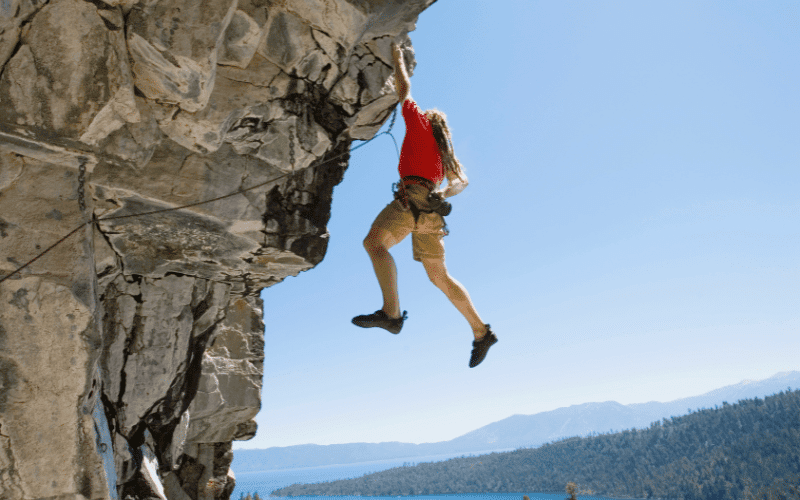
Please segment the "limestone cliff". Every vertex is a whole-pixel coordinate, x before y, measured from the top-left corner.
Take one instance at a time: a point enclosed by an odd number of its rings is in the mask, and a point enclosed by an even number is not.
[[[390,54],[391,41],[402,42],[410,67],[414,59],[407,34],[431,0],[5,0],[0,3],[0,280],[0,346],[0,497],[4,499],[226,499],[233,488],[231,441],[252,438],[260,405],[264,336],[259,290],[319,264],[325,253],[333,187],[342,180],[352,139],[372,138],[396,105]],[[17,269],[74,229],[74,233],[28,267]]]

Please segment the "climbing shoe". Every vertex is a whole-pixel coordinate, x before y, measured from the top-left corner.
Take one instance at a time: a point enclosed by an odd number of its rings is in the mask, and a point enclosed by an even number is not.
[[[490,347],[499,341],[492,331],[490,325],[486,324],[486,334],[479,340],[473,340],[473,347],[469,363],[469,367],[471,368],[475,367],[483,361]]]
[[[372,314],[356,316],[352,319],[352,323],[362,328],[378,327],[383,328],[394,334],[398,334],[402,329],[405,319],[407,319],[407,311],[403,311],[401,318],[390,318],[383,310],[379,310]]]

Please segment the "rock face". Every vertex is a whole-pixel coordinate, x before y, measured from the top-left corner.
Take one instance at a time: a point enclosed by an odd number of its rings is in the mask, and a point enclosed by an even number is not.
[[[407,34],[431,0],[9,0],[0,2],[0,280],[0,499],[143,499],[204,500],[228,498],[234,486],[231,441],[253,438],[260,404],[264,341],[260,290],[316,265],[325,255],[333,187],[342,180],[352,139],[371,139],[396,105],[389,44],[400,41],[413,68],[413,54]],[[19,267],[72,231],[69,237],[20,272]]]

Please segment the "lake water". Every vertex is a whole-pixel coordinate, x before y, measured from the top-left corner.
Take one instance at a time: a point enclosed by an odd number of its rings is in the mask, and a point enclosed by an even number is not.
[[[423,462],[431,462],[440,461],[464,455],[454,455],[450,454],[399,459],[393,459],[349,464],[287,469],[246,472],[237,472],[235,466],[235,460],[232,468],[236,477],[236,487],[231,498],[234,500],[238,500],[240,493],[252,493],[257,491],[260,496],[264,497],[274,490],[297,483],[313,483],[343,479],[349,479],[407,464],[411,465]]]
[[[238,500],[242,494],[258,492],[264,500],[274,490],[297,483],[310,483],[353,478],[407,464],[413,465],[418,463],[439,461],[463,455],[438,455],[438,456],[385,460],[351,464],[289,469],[243,472],[237,473],[235,467],[236,486],[231,496],[232,500]],[[517,493],[456,494],[442,495],[427,495],[402,497],[406,500],[521,500],[523,495],[528,495],[531,500],[563,500],[567,497],[566,493],[548,493],[523,492]],[[318,497],[292,497],[297,499],[318,500],[364,500],[365,497],[347,496],[330,497],[320,496]],[[602,497],[578,496],[582,500],[615,500]],[[377,500],[395,500],[400,497],[368,497]]]

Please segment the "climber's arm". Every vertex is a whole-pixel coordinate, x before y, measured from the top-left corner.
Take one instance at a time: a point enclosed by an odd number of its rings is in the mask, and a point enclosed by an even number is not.
[[[410,82],[400,47],[396,44],[392,44],[392,49],[394,62],[395,76],[397,91],[400,102],[402,102],[410,96]]]
[[[446,175],[448,184],[441,192],[443,198],[451,197],[456,195],[463,191],[468,185],[468,180],[464,174],[463,179],[462,179],[455,175],[448,172]]]

